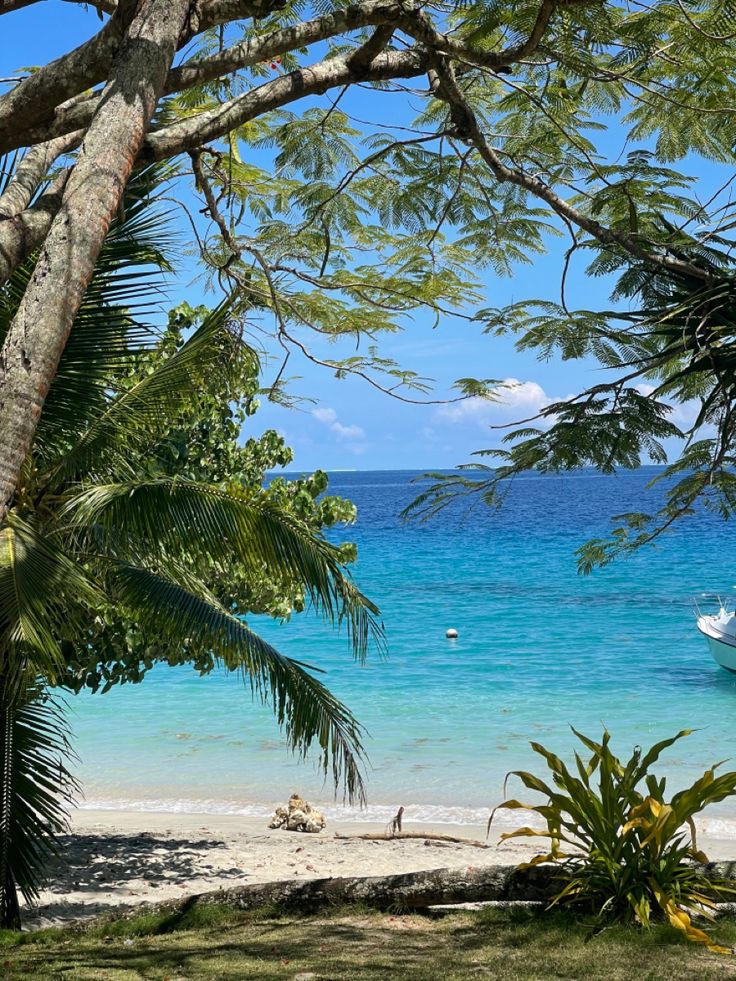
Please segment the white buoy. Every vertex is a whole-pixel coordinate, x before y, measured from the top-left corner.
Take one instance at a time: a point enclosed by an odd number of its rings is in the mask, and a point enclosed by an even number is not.
[[[449,628],[446,632],[446,638],[450,639],[454,639],[458,638],[458,631],[453,628]]]

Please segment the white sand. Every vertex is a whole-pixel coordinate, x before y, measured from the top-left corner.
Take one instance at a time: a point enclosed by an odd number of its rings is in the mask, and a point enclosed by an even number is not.
[[[78,810],[74,815],[73,832],[62,840],[62,856],[53,865],[36,913],[26,912],[25,924],[34,927],[110,912],[116,908],[246,884],[275,880],[388,874],[438,868],[515,864],[535,853],[533,846],[515,843],[497,846],[497,837],[489,839],[493,847],[485,849],[453,844],[427,844],[422,840],[369,841],[357,839],[341,840],[334,835],[385,831],[383,824],[328,822],[328,828],[316,835],[266,829],[267,819],[227,815]],[[404,831],[429,831],[483,840],[485,827],[405,823]],[[736,858],[736,841],[705,838],[699,842],[711,859]]]

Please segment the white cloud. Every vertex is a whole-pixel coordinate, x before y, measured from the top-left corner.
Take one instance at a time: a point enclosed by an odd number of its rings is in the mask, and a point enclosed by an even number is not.
[[[355,439],[364,438],[365,434],[364,430],[360,427],[356,425],[344,425],[336,421],[330,425],[330,429],[341,439]]]
[[[337,419],[337,414],[335,410],[331,408],[317,408],[312,411],[312,415],[321,422],[328,424],[335,422]]]
[[[340,423],[336,412],[333,408],[327,407],[312,410],[313,417],[325,425],[341,440],[353,440],[365,438],[365,432],[360,426]],[[355,451],[356,447],[350,447]]]
[[[464,422],[473,422],[481,426],[486,426],[495,422],[531,416],[558,399],[549,396],[538,383],[531,381],[522,382],[514,378],[507,378],[494,392],[494,399],[473,397],[454,404],[441,406],[436,414],[439,419],[453,423]]]

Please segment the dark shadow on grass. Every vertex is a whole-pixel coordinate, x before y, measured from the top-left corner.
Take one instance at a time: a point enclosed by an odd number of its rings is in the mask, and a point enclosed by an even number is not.
[[[620,981],[662,981],[733,978],[728,959],[705,954],[689,945],[672,945],[661,931],[643,944],[641,932],[618,930],[603,934],[603,943],[584,944],[585,931],[574,917],[564,912],[508,917],[508,911],[460,916],[433,923],[425,918],[335,910],[332,916],[306,917],[284,915],[261,921],[249,913],[234,913],[209,928],[187,929],[187,915],[196,921],[196,906],[176,922],[172,917],[153,926],[149,935],[95,934],[52,945],[30,943],[17,952],[17,977],[95,979],[113,974],[121,978],[172,976],[222,981],[246,978],[275,981],[312,971],[321,981],[380,981],[406,979],[429,981],[491,977],[501,979],[590,978]]]

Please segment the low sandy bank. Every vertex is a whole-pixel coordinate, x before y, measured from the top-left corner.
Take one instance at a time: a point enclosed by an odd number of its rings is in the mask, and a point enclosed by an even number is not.
[[[335,837],[385,831],[383,824],[331,821],[322,833],[314,835],[267,829],[267,818],[224,815],[79,810],[74,813],[72,833],[63,837],[60,857],[54,862],[36,912],[26,912],[26,924],[38,926],[109,912],[116,908],[238,885],[297,877],[301,879],[337,876],[382,875],[436,868],[516,864],[537,851],[524,843],[497,844],[497,835],[490,838],[491,848],[416,840],[372,841]],[[404,830],[441,833],[484,841],[485,826],[405,823]],[[736,859],[736,841],[704,837],[699,843],[711,859]]]

